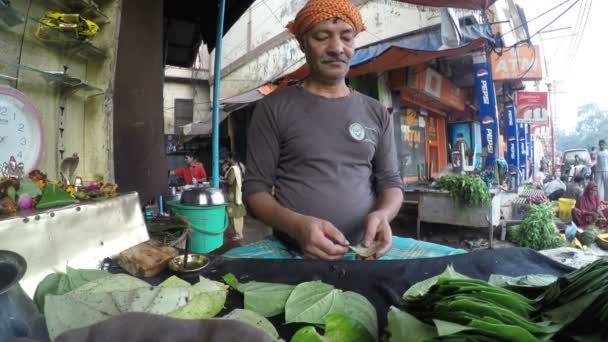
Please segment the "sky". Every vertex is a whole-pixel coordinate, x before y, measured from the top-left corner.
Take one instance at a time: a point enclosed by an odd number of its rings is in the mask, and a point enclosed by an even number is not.
[[[546,32],[533,38],[533,43],[541,46],[543,56],[546,61],[548,70],[545,70],[545,82],[556,82],[557,92],[554,96],[557,118],[557,127],[572,133],[576,127],[577,107],[592,102],[598,103],[600,108],[608,110],[608,88],[605,84],[608,80],[608,66],[606,62],[608,54],[608,0],[569,0],[565,4],[529,23],[529,31],[531,36],[556,18],[569,7],[574,4],[572,8],[543,31],[569,27],[570,28],[552,32]],[[517,4],[523,8],[528,21],[567,0],[515,0]],[[587,21],[587,12],[586,8],[590,8]]]

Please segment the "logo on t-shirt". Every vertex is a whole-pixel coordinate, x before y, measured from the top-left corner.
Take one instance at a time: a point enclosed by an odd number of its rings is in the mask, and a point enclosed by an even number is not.
[[[363,141],[365,137],[365,132],[364,128],[361,124],[357,123],[354,123],[350,125],[349,130],[351,137],[357,141]]]

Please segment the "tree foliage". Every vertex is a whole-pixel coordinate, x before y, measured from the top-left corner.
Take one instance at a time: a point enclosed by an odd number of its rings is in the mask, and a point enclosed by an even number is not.
[[[577,122],[575,131],[571,132],[557,131],[556,141],[558,149],[562,151],[575,148],[589,148],[597,145],[600,139],[608,139],[608,110],[603,110],[595,103],[589,103],[578,107],[577,116]]]

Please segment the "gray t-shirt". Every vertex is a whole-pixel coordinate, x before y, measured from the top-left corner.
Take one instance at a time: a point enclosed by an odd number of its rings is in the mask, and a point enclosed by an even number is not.
[[[292,86],[267,96],[257,104],[248,133],[247,170],[243,187],[245,198],[254,193],[271,191],[272,185],[276,186],[275,197],[279,204],[294,211],[329,221],[342,231],[351,244],[359,243],[364,232],[367,216],[374,206],[377,193],[389,188],[403,188],[398,167],[391,116],[378,101],[354,91],[349,96],[338,98],[325,98],[310,93],[299,86]],[[293,242],[283,234],[275,232],[277,236],[288,242]]]

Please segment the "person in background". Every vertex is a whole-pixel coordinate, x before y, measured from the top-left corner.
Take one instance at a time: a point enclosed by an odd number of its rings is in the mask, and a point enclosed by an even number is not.
[[[543,186],[545,178],[546,178],[545,171],[544,167],[542,165],[539,170],[539,172],[537,172],[534,178],[534,185],[541,187]]]
[[[227,186],[228,200],[227,211],[230,222],[230,226],[235,232],[234,240],[243,240],[244,217],[246,216],[246,210],[242,198],[242,171],[239,163],[233,159],[225,159],[222,164],[222,173]]]
[[[182,177],[185,185],[191,185],[195,183],[200,183],[207,180],[207,175],[205,170],[202,164],[196,161],[193,154],[189,153],[184,156],[184,162],[185,166],[176,170],[170,172],[170,175],[178,177]]]
[[[574,209],[572,209],[572,214],[573,222],[579,227],[583,228],[590,225],[595,225],[601,228],[606,228],[607,224],[606,217],[608,213],[608,209],[602,209],[600,199],[598,195],[598,188],[596,182],[590,181],[582,196],[578,198]]]
[[[598,188],[598,193],[601,201],[606,202],[608,201],[608,150],[606,150],[606,140],[599,140],[599,150],[597,154],[596,169],[596,180]]]
[[[591,175],[591,180],[595,179],[595,174],[597,158],[597,152],[595,146],[593,146],[592,148],[591,146],[590,157]]]
[[[579,155],[575,155],[575,159],[573,164],[570,169],[568,181],[572,181],[575,177],[580,176],[584,178],[588,177],[590,173],[588,166],[580,159]]]
[[[584,191],[584,178],[580,176],[574,177],[574,181],[567,184],[566,192],[564,194],[562,198],[565,198],[577,200],[583,193]]]
[[[565,183],[567,180],[567,176],[563,176],[560,178],[555,178],[551,181],[547,183],[543,186],[543,190],[548,199],[552,201],[556,201],[563,196],[565,192],[567,187]]]

